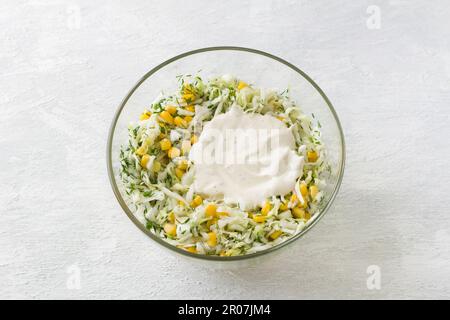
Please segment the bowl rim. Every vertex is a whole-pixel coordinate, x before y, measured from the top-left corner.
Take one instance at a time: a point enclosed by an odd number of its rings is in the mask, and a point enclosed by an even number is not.
[[[250,48],[235,46],[216,46],[201,48],[185,52],[175,56],[161,63],[146,73],[129,91],[125,97],[121,102],[115,113],[109,129],[106,152],[107,168],[109,180],[115,196],[124,211],[130,220],[144,233],[157,243],[175,252],[186,256],[208,261],[231,261],[244,260],[261,256],[280,249],[292,243],[300,238],[304,235],[322,218],[332,205],[341,185],[344,173],[346,154],[344,135],[342,127],[334,107],[331,102],[320,87],[303,71],[289,62],[276,56],[260,50]],[[197,254],[186,251],[168,243],[145,228],[145,227],[135,216],[127,206],[118,188],[114,174],[112,162],[112,143],[115,130],[117,123],[123,109],[134,92],[139,88],[141,84],[160,69],[173,62],[191,55],[213,51],[228,51],[238,51],[256,54],[275,60],[290,68],[299,74],[315,88],[324,100],[332,114],[336,122],[340,136],[342,152],[337,182],[329,200],[323,209],[315,219],[296,235],[277,245],[262,251],[238,256],[217,256]]]

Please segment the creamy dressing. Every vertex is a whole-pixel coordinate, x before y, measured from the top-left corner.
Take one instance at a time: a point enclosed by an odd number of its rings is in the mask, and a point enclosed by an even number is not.
[[[292,133],[283,122],[271,115],[265,115],[250,113],[244,113],[238,106],[233,106],[227,113],[216,116],[210,121],[206,123],[197,143],[193,145],[189,155],[190,159],[195,165],[194,191],[212,198],[222,198],[227,203],[238,203],[242,209],[249,209],[262,204],[267,197],[286,194],[294,189],[296,181],[303,171],[303,158],[295,152],[295,142]]]

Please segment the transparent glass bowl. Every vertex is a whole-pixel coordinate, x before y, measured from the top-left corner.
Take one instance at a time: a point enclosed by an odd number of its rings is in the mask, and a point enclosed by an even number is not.
[[[114,116],[109,133],[107,148],[107,163],[109,178],[116,197],[125,212],[135,225],[152,239],[167,248],[184,255],[206,260],[230,261],[248,259],[277,250],[295,241],[311,229],[329,209],[339,189],[343,175],[345,158],[345,148],[343,132],[337,115],[331,103],[325,94],[311,78],[298,68],[286,61],[270,54],[257,50],[239,47],[210,47],[187,52],[167,60],[146,73],[128,93],[120,105]],[[321,122],[322,138],[328,153],[328,159],[332,165],[332,172],[327,179],[327,187],[324,191],[324,202],[319,214],[298,234],[284,242],[267,250],[251,254],[230,257],[210,256],[191,253],[171,245],[147,230],[126,204],[119,186],[121,183],[119,175],[119,156],[120,146],[126,142],[128,133],[127,127],[131,121],[135,121],[141,112],[152,103],[161,91],[169,93],[174,92],[177,88],[176,75],[196,74],[198,73],[205,79],[226,74],[230,74],[258,87],[273,88],[283,90],[289,87],[291,98],[298,103],[304,113],[312,115]]]

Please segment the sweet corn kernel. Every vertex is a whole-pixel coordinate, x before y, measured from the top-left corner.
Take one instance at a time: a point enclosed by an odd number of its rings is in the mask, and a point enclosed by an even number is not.
[[[141,114],[139,118],[141,121],[149,119],[151,115],[151,112],[150,112],[146,110],[147,111],[145,111]]]
[[[178,164],[178,168],[181,170],[185,171],[187,168],[189,163],[188,162],[186,159],[181,160]]]
[[[181,152],[180,151],[178,148],[174,147],[173,147],[171,148],[170,148],[168,152],[168,156],[173,159],[174,158],[179,157]]]
[[[171,236],[175,236],[176,234],[176,225],[173,223],[167,223],[165,224],[164,225],[164,230],[167,235]]]
[[[227,212],[218,212],[216,213],[220,216],[218,217],[222,217],[229,216],[229,213]]]
[[[308,192],[306,183],[302,182],[300,185],[300,191],[302,195],[304,198],[308,196]]]
[[[248,84],[242,81],[241,80],[238,84],[238,90],[240,90],[246,87],[248,87]]]
[[[269,237],[272,240],[274,240],[278,238],[282,233],[282,231],[281,230],[277,230],[273,232],[272,232]]]
[[[205,209],[205,215],[208,217],[214,217],[216,215],[216,211],[217,207],[215,204],[208,204]]]
[[[167,123],[172,124],[174,123],[174,120],[171,114],[167,111],[162,111],[160,114],[160,118]]]
[[[192,145],[196,143],[198,140],[198,136],[194,135],[192,135],[191,138],[191,143]]]
[[[253,215],[252,219],[256,222],[258,223],[262,223],[265,222],[266,218],[266,216],[260,215]]]
[[[174,212],[170,212],[168,216],[168,221],[173,224],[175,223],[175,216]]]
[[[182,178],[185,173],[186,172],[178,168],[175,169],[175,175],[179,178],[177,179],[182,179]]]
[[[194,105],[187,105],[185,109],[190,112],[195,112],[195,108]]]
[[[225,250],[221,250],[219,254],[221,256],[226,256],[226,251]]]
[[[292,209],[292,213],[295,218],[300,219],[304,219],[305,217],[305,210],[301,208],[297,207],[295,207]]]
[[[261,214],[265,216],[269,213],[272,208],[271,204],[268,202],[267,201],[261,210]]]
[[[186,101],[187,102],[191,102],[195,100],[195,95],[191,93],[186,93],[182,95],[182,99]]]
[[[192,247],[187,247],[185,250],[192,253],[197,253],[196,247],[194,246],[190,246]]]
[[[196,195],[198,196],[195,196],[191,203],[192,208],[193,207],[196,207],[202,204],[203,200],[201,196],[200,195]]]
[[[170,140],[166,138],[164,138],[164,139],[160,141],[161,150],[165,151],[170,149],[172,145]]]
[[[191,121],[192,121],[193,117],[189,116],[185,116],[184,119],[188,125]]]
[[[207,242],[208,246],[213,247],[217,245],[217,236],[215,232],[209,232],[208,235],[208,240]]]
[[[180,200],[178,202],[179,207],[180,206],[185,206],[185,202],[184,202]]]
[[[305,219],[308,220],[311,218],[311,214],[310,213],[306,211],[305,214]]]
[[[178,116],[174,118],[174,124],[179,127],[183,128],[187,127],[187,122],[182,118]]]
[[[290,203],[295,204],[298,200],[298,198],[296,194],[294,193],[293,193],[290,199]]]
[[[316,162],[318,158],[318,155],[316,151],[308,151],[307,153],[307,157],[309,162]]]
[[[282,211],[286,211],[288,208],[287,204],[283,203],[281,203],[279,207],[279,210]]]
[[[142,156],[147,153],[148,149],[148,146],[145,144],[142,145],[142,146],[137,149],[136,149],[135,153],[138,155]]]
[[[317,186],[313,185],[310,188],[310,193],[313,200],[314,200],[317,195],[319,191]]]
[[[175,114],[177,110],[175,106],[169,105],[165,107],[165,109],[170,115],[174,115]]]
[[[159,172],[161,169],[161,163],[158,161],[154,161],[153,164],[152,171],[155,172]]]
[[[187,140],[183,140],[185,141],[182,141],[181,150],[183,155],[187,154],[190,151],[191,147],[191,141]]]
[[[140,163],[143,168],[147,168],[146,167],[150,159],[150,156],[148,154],[144,154],[141,159]]]

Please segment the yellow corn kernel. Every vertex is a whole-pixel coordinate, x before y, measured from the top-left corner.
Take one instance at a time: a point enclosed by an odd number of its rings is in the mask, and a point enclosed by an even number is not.
[[[164,138],[164,139],[160,141],[161,150],[166,151],[164,150],[168,150],[170,149],[172,145],[170,140],[166,138]]]
[[[214,218],[207,221],[207,228],[210,229],[212,225],[216,224],[218,220],[217,218]]]
[[[282,211],[286,211],[288,208],[287,204],[283,203],[281,203],[279,207],[279,210]]]
[[[198,143],[198,136],[194,135],[192,135],[191,138],[191,143],[192,145],[196,143],[197,141]]]
[[[265,222],[266,218],[266,216],[260,215],[253,215],[252,219],[256,222],[258,223],[262,223]]]
[[[225,250],[221,250],[219,254],[221,256],[226,256],[226,251]]]
[[[166,136],[166,134],[162,133],[161,132],[158,136],[159,139],[164,139]]]
[[[319,191],[317,186],[316,185],[312,185],[310,188],[310,193],[313,200],[314,200],[317,195]]]
[[[308,150],[307,155],[308,162],[316,162],[318,158],[318,155],[316,151],[309,151]]]
[[[181,150],[183,155],[187,154],[187,152],[188,154],[191,148],[191,141],[189,140],[184,140],[183,142],[182,140]]]
[[[238,90],[240,90],[246,87],[248,87],[248,84],[242,81],[241,80],[238,84]]]
[[[214,204],[208,204],[205,209],[205,215],[208,217],[215,217],[216,215],[217,206]]]
[[[175,223],[175,216],[174,212],[170,212],[168,216],[168,221],[173,224]]]
[[[139,118],[141,121],[149,119],[151,115],[151,112],[147,111],[146,109],[140,116]]]
[[[274,240],[278,238],[282,233],[282,231],[281,230],[277,230],[273,232],[272,232],[269,237],[272,240]]]
[[[185,116],[184,118],[184,122],[185,120],[188,125],[191,121],[192,121],[193,117],[189,116]]]
[[[270,201],[266,201],[266,203],[265,203],[263,208],[262,206],[261,213],[263,216],[267,216],[267,215],[270,211],[271,209],[272,211],[272,205],[268,202]]]
[[[185,171],[187,168],[189,163],[188,162],[186,159],[181,160],[178,164],[178,168],[181,170]]]
[[[176,168],[175,170],[175,174],[179,179],[183,179],[182,178],[185,173],[186,172],[178,168]]]
[[[182,95],[182,99],[186,101],[187,102],[191,102],[195,100],[195,95],[191,93],[186,93]]]
[[[152,171],[155,172],[159,172],[161,169],[161,163],[158,161],[154,161],[153,164]]]
[[[285,120],[286,119],[280,116],[277,116],[276,118],[281,121],[284,122]]]
[[[176,234],[176,225],[173,223],[165,223],[164,226],[164,230],[167,235],[171,236],[175,236]]]
[[[170,148],[168,152],[168,156],[173,159],[174,158],[179,157],[181,152],[180,151],[178,148],[174,147],[173,147],[171,148]]]
[[[292,213],[295,218],[300,219],[304,219],[305,217],[305,210],[301,208],[297,207],[295,207],[292,209]]]
[[[207,242],[208,246],[213,247],[217,245],[217,236],[215,232],[209,232],[208,235],[208,240]]]
[[[184,128],[187,127],[187,122],[182,118],[178,116],[176,118],[175,116],[174,123],[176,126]]]
[[[262,209],[261,210],[261,214],[265,216],[269,213],[272,208],[271,204],[267,201],[266,202]]]
[[[177,110],[175,106],[169,105],[165,107],[165,111],[167,111],[170,115],[174,115],[175,114]]]
[[[295,204],[298,200],[298,198],[296,194],[294,193],[293,193],[290,199],[290,203]]]
[[[164,121],[169,124],[173,124],[174,122],[174,120],[171,114],[167,111],[162,111],[160,114],[160,118]]]
[[[140,156],[144,156],[147,153],[148,149],[147,143],[146,145],[145,142],[142,146],[137,149],[136,149],[135,153]]]
[[[202,204],[203,202],[203,200],[201,196],[200,195],[196,195],[198,196],[195,196],[191,203],[192,208],[193,207],[196,207]]]
[[[305,213],[305,219],[308,220],[311,218],[311,214],[307,211]]]
[[[180,206],[185,206],[185,202],[184,202],[180,200],[178,202],[179,207]]]
[[[308,196],[308,192],[306,183],[304,182],[303,181],[300,185],[300,193],[302,194],[303,198],[304,198]]]
[[[150,159],[150,156],[148,154],[144,154],[141,159],[140,163],[143,168],[147,168],[146,167]]]
[[[216,213],[220,216],[218,217],[222,217],[229,216],[229,213],[227,212],[218,212]]]
[[[194,105],[187,105],[185,109],[190,112],[195,112],[195,108]]]
[[[185,250],[192,253],[197,253],[196,247],[194,246],[190,246],[192,247],[187,247]]]

